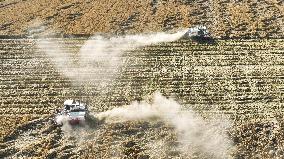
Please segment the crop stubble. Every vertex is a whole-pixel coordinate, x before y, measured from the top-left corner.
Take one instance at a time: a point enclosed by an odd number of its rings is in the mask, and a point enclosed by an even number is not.
[[[48,120],[56,108],[61,108],[63,101],[67,98],[73,97],[89,101],[91,112],[99,112],[127,104],[135,100],[141,100],[159,89],[164,95],[175,97],[185,108],[192,108],[206,117],[228,114],[234,122],[233,127],[228,132],[237,149],[231,152],[234,156],[243,157],[254,157],[258,155],[272,158],[283,155],[283,145],[281,141],[283,112],[283,40],[219,40],[216,45],[200,44],[189,41],[179,41],[148,46],[124,53],[122,59],[124,63],[119,75],[101,92],[97,90],[96,83],[88,83],[76,84],[59,73],[48,58],[36,49],[34,39],[1,39],[1,52],[0,52],[2,64],[1,71],[1,106],[0,110],[1,118],[1,152],[7,156],[14,154],[47,157],[67,157],[79,155],[87,157],[98,156],[102,157],[121,156],[125,155],[137,157],[148,157],[152,155],[149,146],[151,142],[160,141],[164,144],[164,139],[169,140],[166,147],[157,146],[152,151],[157,151],[162,148],[169,149],[158,153],[162,155],[176,157],[180,155],[178,150],[173,150],[171,146],[176,140],[174,131],[168,126],[158,122],[127,122],[120,124],[108,124],[81,132],[86,138],[81,146],[79,140],[63,135],[62,131],[51,124]],[[65,43],[65,49],[76,59],[78,49],[86,39],[55,39],[61,43]],[[22,140],[31,142],[29,144],[19,142]],[[90,148],[82,150],[84,146]]]

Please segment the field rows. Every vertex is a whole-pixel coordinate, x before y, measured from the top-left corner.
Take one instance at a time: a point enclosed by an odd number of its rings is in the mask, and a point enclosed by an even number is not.
[[[68,78],[67,70],[85,70],[84,66],[70,67],[66,70],[59,70],[49,57],[36,47],[36,41],[32,39],[28,40],[14,39],[12,40],[0,40],[0,56],[1,60],[0,85],[0,114],[2,123],[1,128],[1,137],[7,139],[5,153],[9,154],[16,153],[17,148],[10,145],[27,136],[32,136],[31,132],[23,130],[22,126],[26,124],[34,125],[40,131],[51,131],[50,137],[45,138],[39,137],[37,141],[30,144],[30,146],[40,145],[44,146],[46,142],[53,142],[58,138],[61,142],[65,142],[65,138],[59,137],[61,132],[49,125],[44,116],[51,116],[57,108],[61,108],[64,100],[70,98],[77,98],[88,102],[92,113],[104,111],[117,107],[129,104],[136,100],[141,101],[157,90],[166,96],[173,97],[183,105],[183,109],[191,108],[205,117],[228,116],[233,120],[236,127],[245,125],[252,122],[283,117],[284,109],[284,56],[284,40],[253,40],[247,41],[239,40],[217,41],[215,45],[201,44],[190,41],[180,41],[158,44],[126,51],[119,59],[123,64],[116,75],[109,73],[116,68],[112,66],[105,70],[94,65],[86,66],[87,71],[77,73],[85,78]],[[79,60],[78,52],[86,39],[54,39],[54,41],[62,44],[65,55],[70,55],[72,64],[77,64]],[[70,144],[68,140],[66,145],[54,144],[52,149],[65,149]],[[69,149],[59,155],[71,155],[75,147],[71,145]],[[57,47],[50,46],[48,51],[58,53]],[[93,147],[100,155],[104,152],[101,148]],[[29,146],[23,148],[22,153],[29,152]],[[37,121],[47,127],[36,126]],[[47,148],[49,155],[53,154],[51,148]],[[251,150],[242,150],[249,156]],[[238,142],[241,149],[245,144]],[[100,85],[100,82],[105,82],[105,85]],[[92,57],[91,53],[86,57]],[[92,147],[93,143],[88,145]]]
[[[279,40],[265,41],[238,41],[220,42],[216,45],[200,45],[183,41],[150,46],[142,49],[131,51],[123,55],[123,59],[127,65],[125,70],[121,72],[125,79],[121,78],[117,85],[119,91],[119,84],[122,87],[131,83],[131,89],[137,90],[141,84],[147,84],[152,80],[156,85],[167,86],[169,92],[177,93],[182,96],[189,97],[189,103],[206,103],[209,97],[212,102],[225,103],[233,100],[241,102],[270,99],[275,100],[275,96],[279,99],[283,81],[283,61],[281,44],[283,41]],[[69,79],[63,79],[53,66],[53,63],[35,48],[35,42],[31,40],[27,41],[19,40],[3,40],[1,46],[4,51],[1,55],[3,65],[1,73],[2,77],[0,85],[1,89],[18,89],[19,91],[10,96],[25,96],[25,92],[29,92],[31,88],[37,92],[31,94],[27,93],[27,96],[35,96],[39,97],[41,89],[52,89],[51,93],[45,93],[55,96],[61,93],[53,93],[58,89],[72,86]],[[83,44],[82,39],[78,41],[65,39],[64,41],[57,41],[67,46],[62,51],[74,54],[80,49],[77,47]],[[9,92],[3,93],[3,95],[8,103],[14,98],[9,99]],[[92,76],[92,71],[85,74]],[[234,97],[228,97],[228,93]],[[51,45],[49,52],[53,49]],[[102,71],[101,75],[105,74]],[[131,76],[131,79],[126,78]],[[235,88],[228,88],[233,86]]]

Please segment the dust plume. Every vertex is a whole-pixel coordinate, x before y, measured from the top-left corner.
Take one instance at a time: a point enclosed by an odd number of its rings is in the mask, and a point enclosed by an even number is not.
[[[157,92],[154,95],[153,100],[151,103],[143,101],[139,103],[135,102],[128,106],[123,107],[115,108],[111,110],[97,114],[96,117],[102,120],[103,119],[107,122],[118,122],[136,120],[150,120],[151,118],[160,119],[165,122],[173,126],[176,131],[178,135],[178,139],[180,144],[179,147],[183,153],[190,155],[196,152],[201,152],[212,158],[226,158],[228,154],[228,150],[230,149],[232,144],[228,137],[225,134],[225,130],[230,127],[230,122],[227,120],[217,121],[213,120],[209,121],[205,121],[202,117],[195,113],[191,110],[183,111],[180,104],[172,99],[168,99]]]
[[[98,35],[99,36],[94,36],[87,40],[76,55],[73,55],[65,49],[63,42],[58,42],[63,39],[54,39],[42,38],[38,39],[36,44],[40,51],[45,53],[53,63],[57,70],[67,77],[73,81],[77,83],[82,83],[88,81],[95,82],[100,85],[109,82],[115,78],[123,64],[122,56],[125,51],[128,51],[136,48],[158,43],[163,42],[168,42],[178,40],[187,30],[182,30],[172,34],[162,32],[149,34],[131,35],[121,36],[108,38]]]
[[[183,30],[173,34],[161,33],[134,35],[130,35],[119,37],[106,38],[102,36],[95,36],[86,41],[79,51],[75,56],[73,55],[65,49],[63,44],[55,41],[59,39],[46,39],[42,38],[37,40],[37,46],[53,62],[56,69],[76,83],[82,83],[86,81],[96,82],[99,86],[112,81],[119,72],[119,70],[123,65],[122,57],[125,52],[136,48],[158,43],[163,42],[168,42],[178,40],[187,30]],[[225,120],[221,122],[217,121],[206,121],[192,110],[182,111],[181,105],[176,102],[172,99],[168,99],[164,97],[159,93],[155,93],[152,103],[144,101],[142,102],[135,102],[128,106],[116,108],[109,111],[103,112],[96,115],[99,119],[104,119],[108,122],[118,122],[136,120],[145,120],[158,119],[163,121],[168,124],[172,125],[178,134],[179,147],[183,153],[190,155],[194,154],[196,152],[201,152],[212,158],[226,158],[228,150],[231,148],[231,142],[225,134],[225,129],[229,128],[230,122]],[[65,128],[69,133],[69,128],[67,127]]]
[[[68,120],[68,116],[66,115],[58,115],[57,117],[56,115],[55,121],[56,123],[61,124],[62,124],[62,127],[61,128],[64,133],[68,136],[72,136],[73,135],[72,132],[73,132],[72,127],[69,123]]]

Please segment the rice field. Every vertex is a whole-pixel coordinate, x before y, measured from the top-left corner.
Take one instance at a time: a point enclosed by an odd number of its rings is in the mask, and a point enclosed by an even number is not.
[[[156,91],[160,91],[164,96],[175,98],[186,109],[193,109],[205,118],[227,116],[234,124],[227,132],[233,143],[234,149],[230,150],[230,158],[282,158],[284,154],[283,149],[283,125],[284,57],[284,40],[280,39],[224,40],[217,40],[215,44],[200,44],[193,41],[181,40],[138,48],[125,52],[121,58],[123,65],[119,70],[119,74],[107,82],[103,89],[98,89],[96,81],[101,79],[86,80],[79,84],[63,75],[56,68],[50,59],[36,47],[36,39],[0,39],[0,56],[1,60],[0,93],[1,98],[0,105],[0,148],[0,156],[4,157],[85,158],[163,158],[167,157],[176,158],[213,158],[199,153],[189,156],[181,153],[173,147],[177,141],[177,137],[171,126],[158,121],[135,121],[119,123],[93,125],[86,129],[79,129],[68,135],[60,128],[53,125],[51,119],[56,109],[61,108],[65,99],[72,98],[80,99],[89,103],[91,112],[101,112],[129,104],[133,101],[140,101],[148,97]],[[55,42],[64,44],[64,50],[74,57],[74,62],[81,46],[86,42],[86,38],[53,38]],[[100,72],[107,77],[107,72]],[[90,77],[97,77],[91,73]],[[56,49],[50,46],[49,50]]]

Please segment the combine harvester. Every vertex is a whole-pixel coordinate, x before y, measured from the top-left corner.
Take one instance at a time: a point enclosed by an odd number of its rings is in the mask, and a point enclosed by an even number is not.
[[[89,112],[86,104],[78,100],[70,99],[72,100],[66,100],[64,103],[64,107],[60,112],[56,114],[54,120],[56,125],[63,125],[64,123],[68,123],[72,125],[85,124],[85,123],[89,117]]]
[[[180,38],[183,39],[190,39],[199,43],[212,43],[216,42],[214,40],[205,26],[197,26],[195,27],[189,28],[189,30]]]

